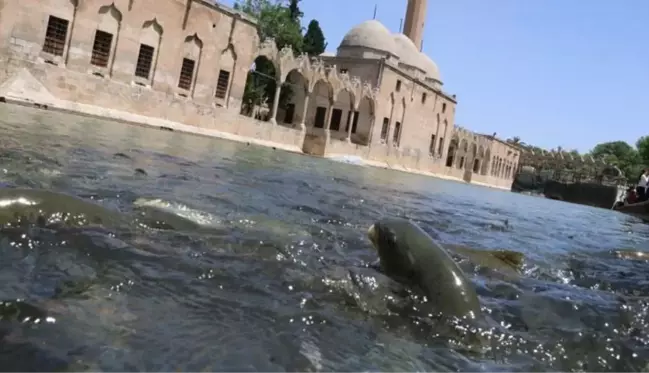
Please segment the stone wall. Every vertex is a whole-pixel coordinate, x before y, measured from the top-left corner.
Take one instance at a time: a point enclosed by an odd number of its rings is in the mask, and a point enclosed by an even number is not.
[[[376,100],[378,107],[375,117],[375,123],[372,135],[372,143],[378,143],[382,142],[390,146],[397,146],[407,152],[414,150],[428,153],[431,149],[433,154],[445,157],[449,147],[450,139],[454,130],[455,100],[441,91],[432,90],[420,81],[414,80],[402,70],[386,63],[380,75],[380,82]],[[387,137],[381,140],[384,119],[388,119]],[[399,123],[399,131],[397,134],[397,123]]]
[[[354,155],[383,166],[394,169],[429,174],[445,178],[505,189],[509,189],[508,180],[474,174],[471,179],[466,180],[465,170],[454,167],[446,167],[441,158],[411,150],[407,151],[386,144],[360,145],[327,136],[323,129],[310,128],[306,131],[254,120],[217,106],[204,105],[189,99],[139,86],[120,83],[83,73],[71,71],[47,64],[34,64],[15,59],[2,72],[5,81],[0,86],[0,97],[10,100],[15,99],[82,113],[128,121],[163,126],[171,126],[164,123],[181,123],[195,128],[188,131],[215,135],[209,131],[232,134],[262,141],[262,145],[273,146],[283,143],[282,149],[322,156],[343,155]]]
[[[0,54],[2,59],[12,56],[35,63],[44,62],[89,75],[95,74],[107,80],[128,84],[139,84],[161,92],[186,96],[206,105],[219,105],[238,112],[248,70],[257,53],[259,42],[255,22],[247,17],[220,5],[196,0],[23,0],[5,2],[0,19]],[[44,52],[43,47],[50,16],[55,16],[68,22],[66,42],[60,55]],[[91,56],[97,30],[109,32],[112,36],[107,65],[103,67],[91,63]],[[155,50],[148,78],[134,76],[141,44],[151,45]],[[192,58],[195,62],[191,87],[186,89],[179,88],[179,76],[184,57]],[[229,72],[228,90],[224,98],[215,97],[217,81],[221,70]]]
[[[383,69],[383,63],[374,62],[362,80],[346,70],[356,71],[351,64],[344,71],[304,56],[294,56],[289,48],[278,50],[273,40],[259,41],[254,20],[220,5],[197,0],[44,0],[0,1],[0,96],[6,100],[30,103],[45,107],[216,136],[253,142],[323,156],[338,154],[354,155],[387,167],[502,187],[512,180],[482,177],[463,167],[445,167],[446,145],[451,138],[455,101],[440,92],[428,96],[417,90],[394,68]],[[292,127],[257,121],[238,114],[249,67],[258,55],[266,56],[277,68],[277,81],[284,84],[291,73],[308,94],[315,92],[318,85],[325,87],[329,121],[333,109],[345,104],[350,112],[357,111],[359,132],[352,136],[350,131],[336,131],[305,125],[316,112],[302,109],[301,121]],[[65,34],[64,41],[58,40],[61,50],[49,53],[43,49],[51,16],[68,23],[57,32]],[[148,77],[136,76],[135,70],[143,44],[152,46],[155,53]],[[105,67],[94,64],[96,36],[100,31],[113,36],[104,55]],[[380,139],[383,117],[402,124],[403,133],[395,143],[391,133],[384,142]],[[185,57],[195,62],[189,86],[181,89],[179,79]],[[224,70],[230,72],[227,93],[223,98],[215,94],[220,74]],[[376,79],[389,89],[382,91],[372,84]],[[278,90],[272,112],[277,114]],[[488,162],[488,156],[480,151],[480,159]],[[433,133],[440,144],[430,144]],[[318,96],[311,98],[316,105]]]
[[[548,198],[597,207],[610,209],[618,198],[618,187],[592,183],[562,183],[554,180],[550,180],[545,183],[543,194]]]
[[[238,115],[248,70],[260,48],[255,21],[221,5],[201,1],[151,0],[26,0],[1,2],[0,26],[0,95],[9,100],[33,102],[39,105],[134,122],[168,126],[190,126],[184,130],[224,137],[223,133],[281,145],[288,150],[301,151],[303,133],[299,130],[264,123]],[[68,21],[67,38],[60,55],[43,52],[50,15]],[[95,33],[99,30],[112,34],[110,53],[104,67],[91,63]],[[135,75],[140,44],[153,45],[155,54],[148,79]],[[178,84],[182,61],[186,56],[196,61],[190,89],[181,89]],[[231,72],[225,97],[215,97],[219,71]]]
[[[374,164],[394,169],[434,175],[442,178],[465,182],[507,190],[511,188],[512,179],[507,179],[496,176],[477,174],[463,168],[451,167],[446,167],[444,159],[438,156],[434,157],[429,154],[415,151],[408,151],[384,144],[372,144],[368,146],[363,146],[344,141],[329,138],[326,148],[317,148],[323,150],[325,156],[330,157],[342,155],[350,155],[360,157],[369,161]]]
[[[487,186],[491,186],[496,187],[502,189],[511,190],[512,184],[512,179],[497,177],[499,176],[485,175],[477,174],[473,174],[471,182],[475,184]]]
[[[522,170],[515,174],[514,181],[512,185],[512,191],[520,192],[527,191],[540,191],[543,189],[544,185],[547,180],[542,180],[537,174],[536,170],[532,171],[528,170]]]
[[[7,100],[34,102],[40,106],[44,106],[126,121],[164,126],[168,123],[181,123],[194,128],[187,131],[218,136],[217,132],[227,133],[258,140],[285,145],[284,150],[301,151],[303,136],[302,131],[255,120],[238,114],[221,107],[206,105],[188,99],[138,86],[118,83],[83,73],[71,71],[47,64],[30,64],[15,60],[3,72],[7,78],[0,86],[0,96]]]

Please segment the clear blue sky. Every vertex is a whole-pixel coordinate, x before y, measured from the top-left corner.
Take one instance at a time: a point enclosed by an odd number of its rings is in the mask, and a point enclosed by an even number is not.
[[[566,149],[590,150],[596,143],[614,140],[625,140],[633,145],[640,136],[649,134],[649,0],[428,0],[428,13],[425,26],[424,49],[439,65],[445,90],[458,96],[456,123],[477,132],[498,134],[502,138],[517,136],[526,142],[547,148],[561,146]],[[346,32],[355,25],[373,17],[374,4],[378,6],[377,19],[396,32],[405,13],[407,0],[302,0],[300,5],[304,15],[304,26],[313,18],[319,21],[328,43],[328,51],[334,52]],[[225,4],[232,5],[233,0],[224,0]]]

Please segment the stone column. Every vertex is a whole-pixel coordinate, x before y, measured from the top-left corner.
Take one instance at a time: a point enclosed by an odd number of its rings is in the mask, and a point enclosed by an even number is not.
[[[386,136],[385,143],[388,148],[391,148],[392,146],[392,135],[391,137],[392,131],[393,121],[392,116],[390,116],[387,128],[387,134]],[[382,128],[381,126],[381,130],[382,132]]]
[[[385,145],[390,149],[392,146],[392,139],[391,135],[392,131],[392,128],[394,124],[394,103],[393,103],[390,109],[387,129],[387,133],[385,141]],[[383,125],[381,122],[381,132],[382,134]]]
[[[329,103],[327,110],[324,129],[328,132],[326,133],[328,133],[330,129],[331,120],[334,103],[330,100]]]
[[[373,136],[373,132],[375,129],[375,125],[376,115],[370,117],[370,128],[367,141],[367,145],[370,146],[372,145]]]
[[[446,160],[448,156],[448,150],[450,142],[448,138],[448,124],[445,120],[444,124],[443,141],[442,150],[440,154],[442,162],[445,166]]]
[[[306,127],[306,118],[308,111],[309,104],[310,94],[307,90],[306,92],[304,102],[302,115],[301,119],[301,123],[299,124],[300,128],[300,129],[304,130]]]
[[[281,90],[282,83],[281,82],[277,82],[276,90],[275,92],[272,110],[271,113],[271,117],[270,122],[273,124],[277,124],[277,114]]]
[[[439,114],[436,117],[436,130],[434,134],[435,138],[432,145],[432,152],[429,152],[432,157],[434,158],[437,153],[438,149],[438,144],[440,141],[441,136],[440,135],[440,128],[441,126]]]
[[[358,114],[356,110],[353,110],[351,113],[349,127],[347,131],[347,135],[346,140],[347,142],[351,142],[351,136],[353,125],[355,119]]]

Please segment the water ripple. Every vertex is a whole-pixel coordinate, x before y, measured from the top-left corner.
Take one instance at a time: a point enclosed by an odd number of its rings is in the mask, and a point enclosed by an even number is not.
[[[649,368],[649,274],[645,260],[620,259],[618,250],[643,250],[649,238],[649,227],[634,219],[614,212],[457,183],[283,153],[274,150],[66,115],[1,105],[0,184],[56,190],[90,200],[124,216],[164,220],[167,224],[138,224],[123,228],[21,225],[0,227],[0,300],[21,306],[0,308],[0,365],[15,371],[103,370],[358,371],[640,371]],[[368,226],[384,215],[408,216],[449,246],[486,250],[514,250],[525,254],[521,275],[498,275],[480,265],[460,262],[474,283],[491,327],[479,330],[443,323],[415,310],[424,309],[422,297],[367,266],[377,257],[364,236]],[[472,349],[467,342],[478,335],[491,341],[486,351]],[[54,323],[23,323],[19,319],[31,314],[52,317]]]

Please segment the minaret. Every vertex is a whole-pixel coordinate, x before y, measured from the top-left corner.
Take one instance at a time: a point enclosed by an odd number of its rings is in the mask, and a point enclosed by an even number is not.
[[[427,0],[408,0],[403,33],[411,39],[418,49],[422,48],[423,31],[427,8]]]

